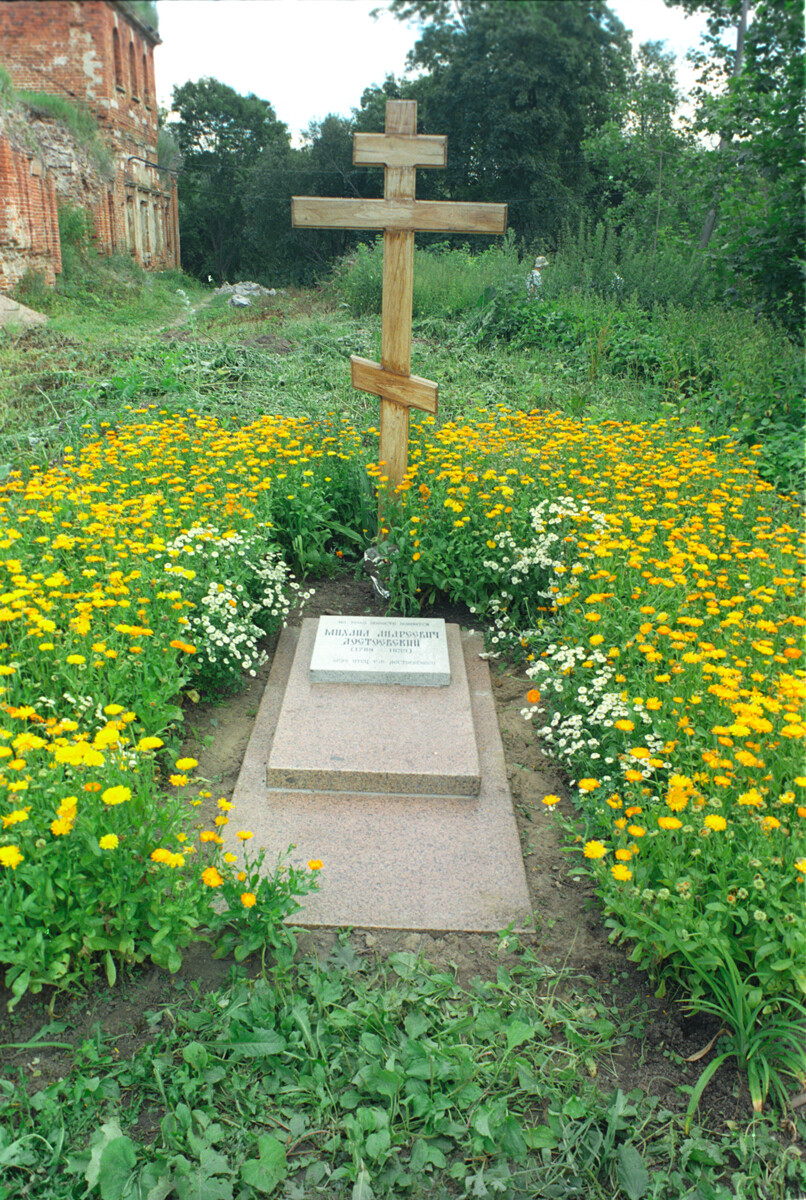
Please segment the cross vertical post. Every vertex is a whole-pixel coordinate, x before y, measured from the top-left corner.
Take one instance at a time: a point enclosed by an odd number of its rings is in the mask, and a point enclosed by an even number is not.
[[[388,230],[384,230],[383,264],[381,367],[395,374],[406,377],[410,375],[411,331],[413,292],[414,230]],[[379,462],[384,473],[394,482],[401,481],[407,470],[410,418],[408,406],[395,403],[382,394],[380,408],[380,431]],[[415,168],[411,166],[388,166],[384,167],[384,199],[415,199]],[[389,101],[386,108],[385,134],[416,135],[416,101]]]
[[[415,199],[416,167],[437,168],[446,166],[447,138],[436,135],[417,135],[417,101],[387,101],[384,133],[355,133],[353,159],[355,165],[384,166],[384,200],[292,197],[292,226],[297,227],[379,230],[384,234],[381,364],[352,355],[351,372],[353,386],[381,397],[379,459],[383,474],[394,487],[402,481],[408,468],[409,407],[416,407],[432,413],[437,412],[437,384],[410,374],[414,249],[414,232],[475,232],[502,235],[506,230],[507,206],[503,204],[421,201]]]

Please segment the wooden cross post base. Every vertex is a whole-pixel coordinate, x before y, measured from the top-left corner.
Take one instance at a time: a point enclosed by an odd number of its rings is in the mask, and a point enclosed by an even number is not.
[[[415,407],[435,414],[437,410],[437,384],[410,374],[414,232],[474,232],[503,235],[506,227],[507,205],[496,204],[417,201],[414,196],[416,167],[445,168],[448,139],[444,136],[416,135],[417,108],[416,101],[387,101],[384,133],[355,133],[353,159],[355,165],[384,166],[384,199],[324,199],[308,197],[292,197],[292,225],[297,227],[383,230],[384,237],[381,364],[352,355],[351,359],[352,385],[381,397],[379,465],[393,487],[403,481],[408,465],[409,408]]]

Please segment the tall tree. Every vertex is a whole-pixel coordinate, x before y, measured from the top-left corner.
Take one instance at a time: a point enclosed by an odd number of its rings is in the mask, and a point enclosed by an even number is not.
[[[673,54],[665,52],[661,42],[647,42],[640,47],[623,92],[614,92],[611,118],[585,140],[584,146],[594,179],[589,198],[589,215],[596,220],[604,219],[618,230],[628,231],[643,247],[656,247],[661,231],[668,227],[675,237],[689,233],[692,216],[690,181],[692,161],[699,156],[691,138],[683,134],[675,119],[680,98]]]
[[[229,274],[237,275],[240,271],[245,229],[243,195],[250,169],[264,151],[271,149],[276,156],[290,153],[288,128],[278,120],[271,104],[253,95],[242,96],[230,87],[214,79],[206,78],[174,88],[172,107],[179,118],[169,126],[176,136],[183,158],[183,169],[179,182],[179,198],[183,261],[188,270],[202,277],[210,274],[221,283]]]
[[[748,13],[746,0],[665,0],[708,13],[708,25],[704,52],[699,55],[701,81],[698,116],[700,130],[719,138],[719,148],[713,155],[717,183],[713,220],[705,225],[700,242],[731,275],[731,285],[762,309],[778,315],[802,335],[806,233],[804,222],[804,190],[806,179],[802,149],[806,132],[806,97],[804,93],[804,29],[802,0],[764,0]],[[737,35],[734,49],[726,49],[722,36],[733,21]],[[710,240],[714,223],[719,233],[714,243]],[[747,20],[746,33],[742,29],[743,13]]]
[[[383,189],[382,172],[353,166],[352,157],[353,120],[331,114],[320,122],[312,122],[305,133],[303,147],[281,154],[273,146],[263,150],[249,171],[244,197],[246,230],[245,258],[252,264],[252,276],[258,279],[269,278],[274,282],[309,283],[326,272],[334,260],[344,254],[362,235],[343,230],[296,230],[291,227],[291,197],[295,194],[348,197],[378,194],[372,187]]]
[[[602,0],[392,0],[391,9],[401,20],[417,16],[424,28],[410,55],[410,67],[426,72],[405,89],[420,101],[420,119],[425,129],[449,135],[448,169],[444,172],[423,172],[422,192],[471,200],[506,201],[510,204],[510,225],[528,240],[549,240],[582,210],[590,176],[580,144],[587,133],[607,120],[609,89],[622,87],[630,54],[625,29]]]

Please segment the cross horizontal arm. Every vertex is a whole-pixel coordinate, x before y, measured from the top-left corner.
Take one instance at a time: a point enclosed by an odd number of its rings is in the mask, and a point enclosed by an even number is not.
[[[447,163],[447,137],[443,135],[414,135],[367,133],[356,133],[354,137],[353,162],[357,165],[380,165],[400,167],[421,167],[444,168]]]
[[[297,227],[426,232],[473,232],[502,235],[507,227],[507,204],[469,203],[446,201],[389,200],[371,199],[337,199],[310,197],[292,197],[292,226]]]
[[[377,363],[357,356],[351,356],[351,383],[356,389],[368,392],[407,407],[414,407],[433,413],[437,412],[438,388],[434,382],[417,376],[401,376],[389,371]]]

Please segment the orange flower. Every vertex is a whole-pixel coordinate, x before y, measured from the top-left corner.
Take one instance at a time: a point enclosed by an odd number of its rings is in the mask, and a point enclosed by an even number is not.
[[[323,862],[318,859],[313,859],[308,861],[308,868],[312,871],[320,871],[323,867]]]
[[[215,867],[209,867],[203,872],[201,877],[204,884],[211,888],[219,887],[223,883],[223,879],[221,875]]]
[[[244,907],[251,908],[256,904],[256,896],[250,892],[245,892],[241,894],[240,899]]]
[[[541,697],[539,690],[535,689],[531,689],[527,694],[526,698],[528,703],[534,705],[539,704]]]

